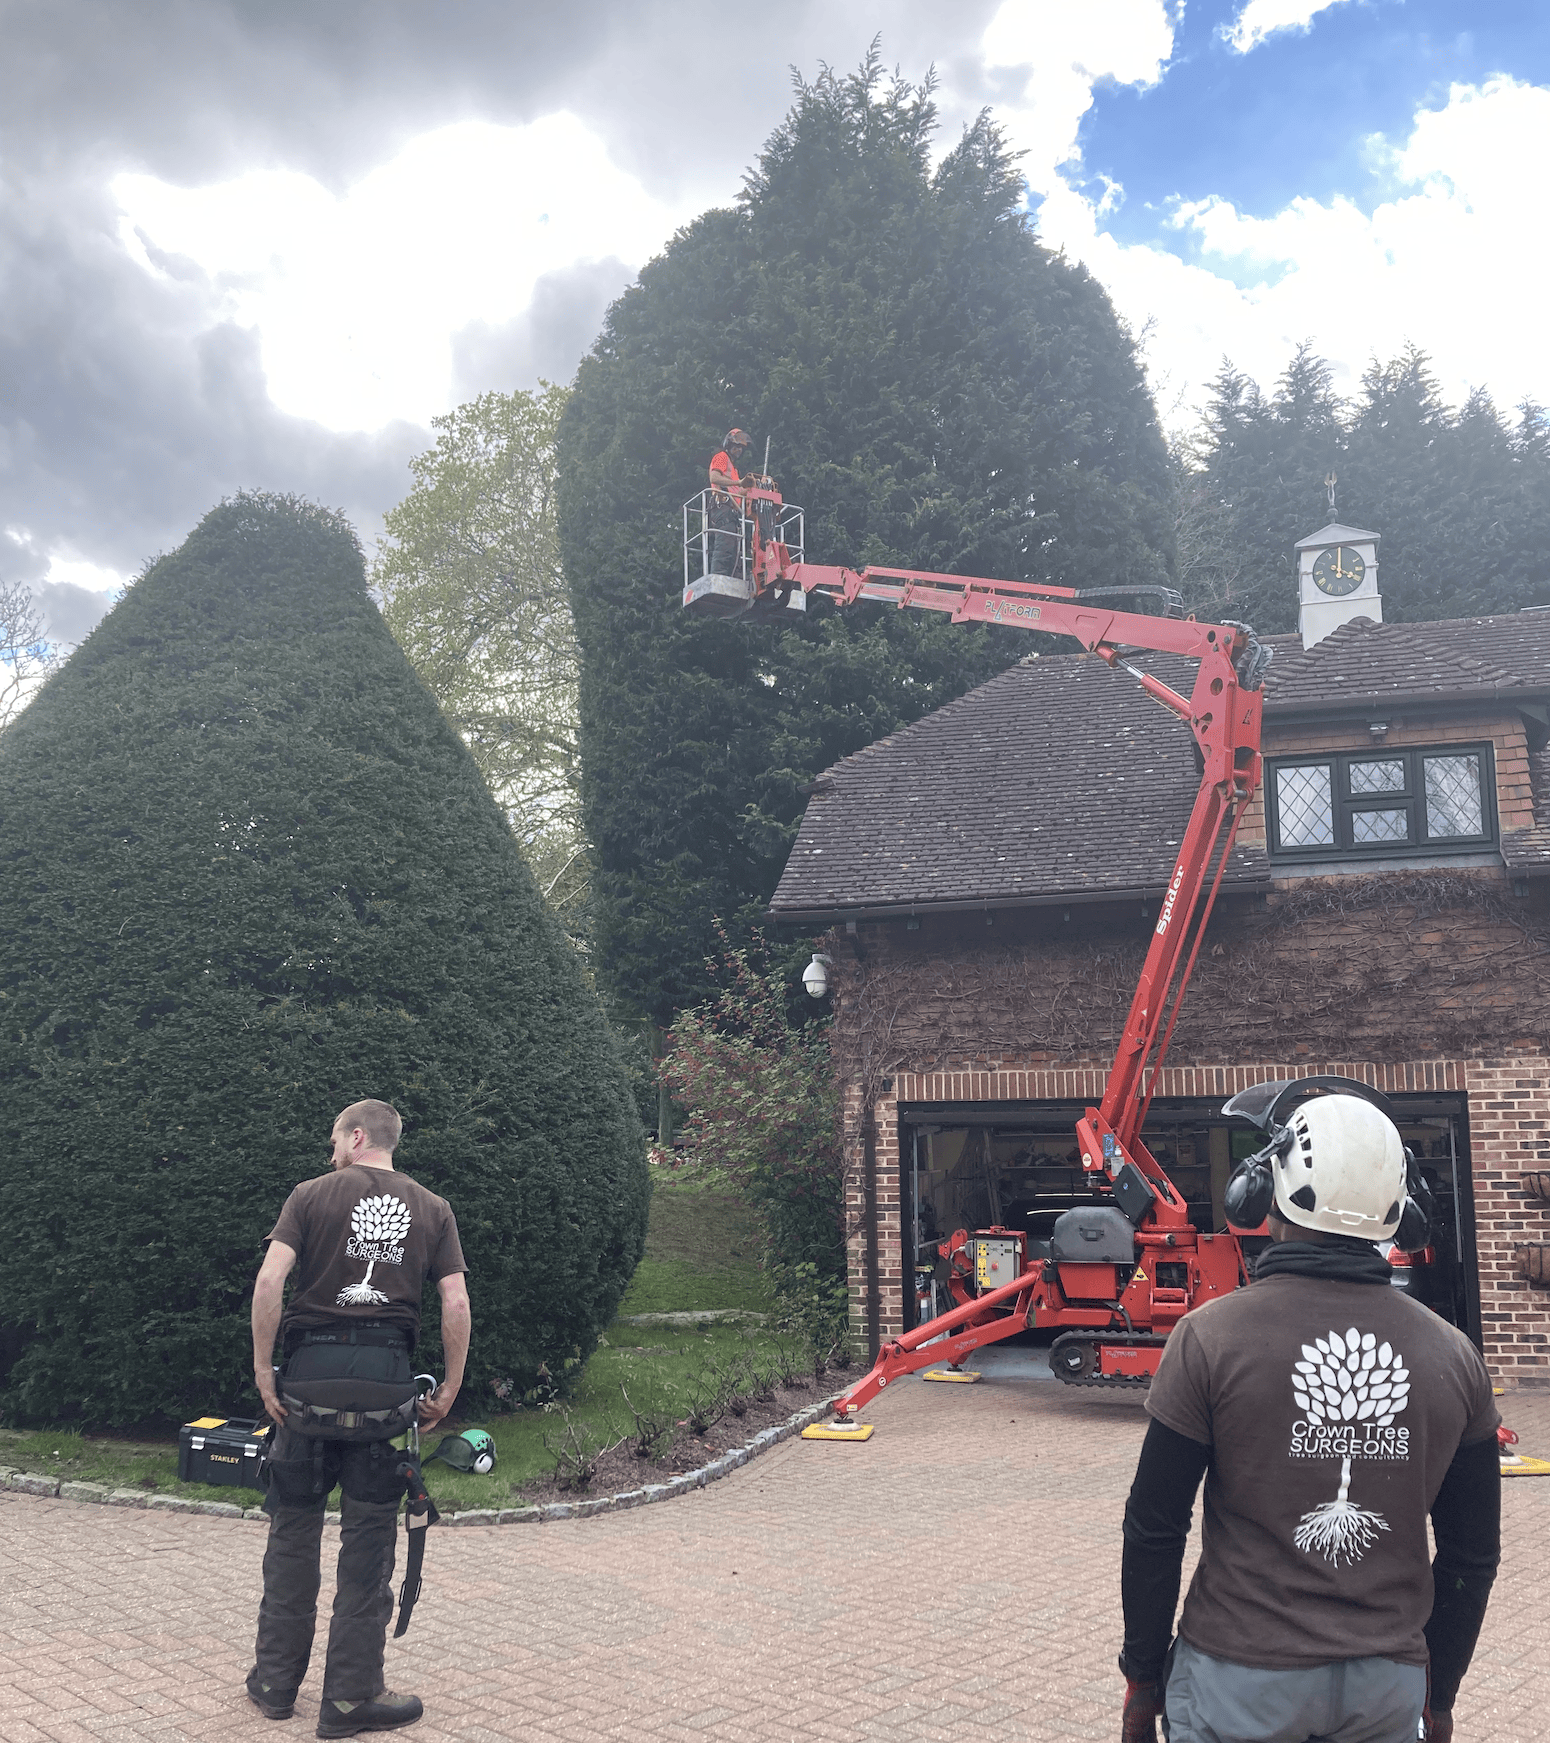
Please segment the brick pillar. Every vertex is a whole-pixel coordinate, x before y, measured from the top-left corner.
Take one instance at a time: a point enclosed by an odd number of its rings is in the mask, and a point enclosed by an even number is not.
[[[1468,1098],[1484,1355],[1493,1377],[1505,1382],[1550,1383],[1550,1290],[1529,1285],[1519,1273],[1520,1258],[1514,1249],[1526,1243],[1550,1243],[1550,1203],[1527,1193],[1522,1176],[1528,1171],[1550,1169],[1550,1058],[1527,1053],[1506,1059],[1466,1061],[1465,1082]]]
[[[900,1154],[896,1095],[891,1078],[885,1080],[889,1087],[878,1091],[874,1100],[872,1146],[876,1185],[875,1214],[870,1226],[875,1233],[878,1293],[878,1336],[883,1339],[903,1333],[903,1291],[907,1283],[903,1241]],[[859,1083],[846,1082],[841,1098],[845,1164],[845,1202],[847,1241],[847,1273],[853,1341],[864,1352],[870,1341],[871,1326],[868,1310],[868,1264],[869,1236],[863,1094]]]
[[[900,1336],[904,1329],[904,1289],[910,1285],[913,1254],[905,1244],[903,1222],[905,1192],[900,1143],[895,1080],[885,1078],[874,1105],[877,1195],[878,1259],[880,1303],[880,1331],[883,1338]]]

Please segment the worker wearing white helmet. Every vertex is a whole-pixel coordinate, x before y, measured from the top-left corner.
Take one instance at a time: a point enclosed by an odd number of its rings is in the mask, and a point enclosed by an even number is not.
[[[1123,1743],[1146,1743],[1161,1716],[1169,1743],[1413,1743],[1421,1723],[1434,1743],[1451,1740],[1453,1700],[1470,1661],[1499,1556],[1500,1477],[1492,1387],[1480,1356],[1467,1337],[1396,1288],[1375,1242],[1392,1239],[1409,1251],[1425,1245],[1430,1201],[1391,1118],[1363,1086],[1337,1079],[1262,1086],[1230,1101],[1224,1111],[1256,1119],[1271,1141],[1236,1171],[1227,1191],[1228,1221],[1241,1230],[1267,1222],[1273,1243],[1257,1261],[1253,1286],[1195,1309],[1171,1333],[1146,1403],[1151,1420],[1125,1514],[1123,1568],[1125,1705]],[[1193,1501],[1205,1476],[1201,1557],[1169,1648]],[[1429,1559],[1427,1517],[1437,1540],[1436,1561]]]

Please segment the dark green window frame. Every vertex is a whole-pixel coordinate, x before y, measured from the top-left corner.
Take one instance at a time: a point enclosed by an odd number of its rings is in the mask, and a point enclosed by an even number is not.
[[[1477,851],[1498,842],[1493,747],[1489,741],[1279,757],[1265,761],[1265,797],[1268,844],[1273,859],[1362,858]],[[1468,759],[1475,759],[1476,788],[1469,778]]]

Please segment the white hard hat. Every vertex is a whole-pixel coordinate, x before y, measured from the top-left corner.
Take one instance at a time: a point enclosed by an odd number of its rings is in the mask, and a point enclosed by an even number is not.
[[[1324,1095],[1299,1104],[1287,1122],[1293,1140],[1273,1162],[1275,1213],[1290,1224],[1373,1242],[1395,1236],[1407,1197],[1407,1163],[1403,1141],[1393,1122],[1374,1104],[1350,1094]]]

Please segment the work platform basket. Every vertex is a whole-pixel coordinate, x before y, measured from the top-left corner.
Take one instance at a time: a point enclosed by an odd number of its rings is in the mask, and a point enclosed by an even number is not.
[[[800,507],[755,497],[745,507],[737,501],[719,498],[707,487],[683,504],[683,607],[704,616],[738,616],[751,609],[754,599],[754,564],[756,548],[777,543],[785,546],[792,562],[804,562],[805,514]],[[800,587],[793,587],[784,602],[785,609],[806,611],[806,596]]]

